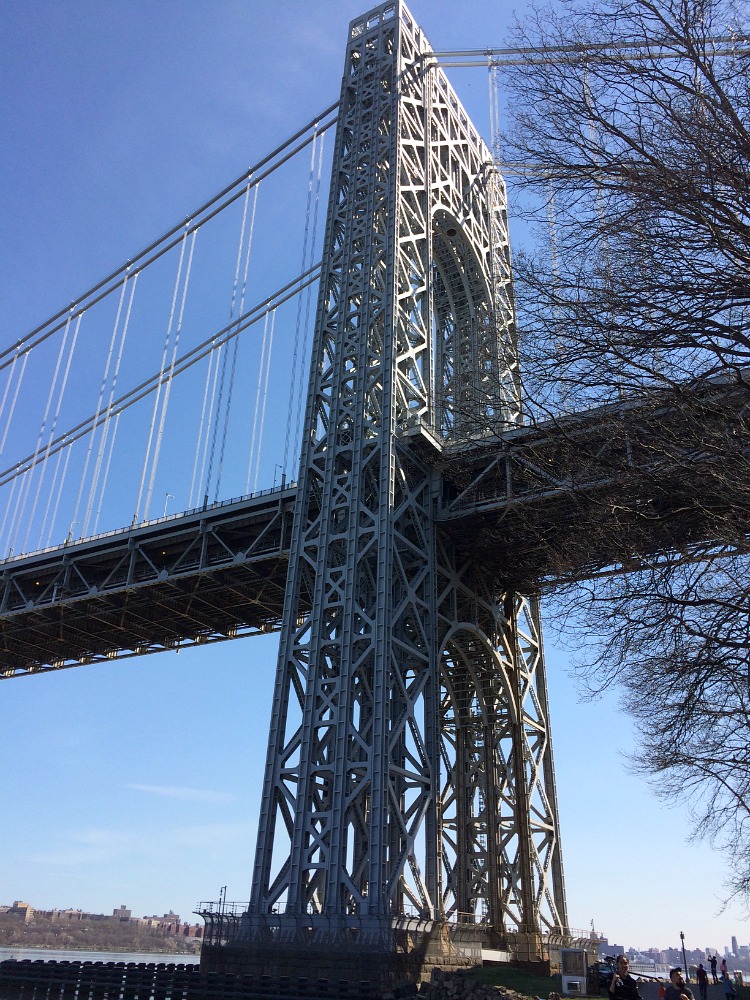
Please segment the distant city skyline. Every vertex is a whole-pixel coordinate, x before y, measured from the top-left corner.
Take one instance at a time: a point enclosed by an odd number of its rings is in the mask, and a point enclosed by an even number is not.
[[[599,957],[623,954],[636,961],[640,959],[673,966],[683,966],[682,946],[664,948],[654,947],[643,949],[610,941],[606,938],[599,943]],[[736,958],[738,964],[744,963],[746,968],[750,962],[750,945],[739,945],[733,935],[733,946],[685,948],[685,956],[689,965],[696,965],[701,962],[706,962],[709,956],[714,955],[721,957]]]

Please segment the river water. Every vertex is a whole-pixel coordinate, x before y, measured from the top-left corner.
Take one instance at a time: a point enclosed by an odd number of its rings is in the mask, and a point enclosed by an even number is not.
[[[173,954],[102,952],[93,952],[66,950],[24,948],[19,947],[0,947],[0,962],[9,959],[23,960],[66,961],[91,961],[137,963],[175,963],[198,964],[200,960],[199,954]]]

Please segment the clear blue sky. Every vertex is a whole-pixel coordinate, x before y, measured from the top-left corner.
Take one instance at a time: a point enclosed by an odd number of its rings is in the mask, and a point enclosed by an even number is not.
[[[348,21],[365,9],[357,0],[241,0],[179,0],[112,2],[105,0],[6,0],[0,7],[0,86],[4,140],[0,157],[0,345],[7,345],[199,205],[338,96]],[[125,903],[138,915],[173,909],[186,917],[200,899],[215,899],[224,884],[232,901],[248,899],[276,649],[274,636],[4,682],[0,687],[0,798],[3,820],[0,903],[22,898],[41,908],[74,906],[103,913]],[[724,947],[733,935],[747,944],[750,931],[737,906],[719,916],[726,872],[721,858],[705,845],[688,843],[692,828],[685,812],[659,804],[642,781],[629,775],[622,757],[634,747],[632,728],[613,698],[580,705],[565,655],[548,643],[548,665],[570,924],[595,927],[615,941],[639,947],[678,945],[681,929],[688,946]],[[500,0],[413,0],[412,10],[436,49],[495,46],[505,44],[513,7]],[[488,132],[486,73],[455,70],[451,78],[480,130]]]

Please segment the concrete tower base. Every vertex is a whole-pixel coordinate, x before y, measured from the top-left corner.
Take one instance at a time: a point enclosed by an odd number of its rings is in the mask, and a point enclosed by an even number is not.
[[[247,975],[259,980],[263,978],[275,983],[304,980],[326,980],[370,985],[373,990],[387,990],[400,983],[429,981],[434,968],[449,971],[469,968],[482,963],[481,935],[475,927],[463,929],[441,923],[422,924],[419,928],[401,927],[394,931],[395,948],[391,950],[348,943],[346,947],[327,946],[318,940],[307,945],[253,941],[238,939],[222,944],[204,944],[201,953],[201,971]]]

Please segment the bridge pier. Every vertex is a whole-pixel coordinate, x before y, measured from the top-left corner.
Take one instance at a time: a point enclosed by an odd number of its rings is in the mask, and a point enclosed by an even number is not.
[[[356,984],[368,983],[375,993],[386,991],[400,983],[429,981],[435,967],[445,972],[471,968],[482,964],[482,944],[487,942],[486,928],[449,924],[443,921],[409,919],[348,921],[336,931],[330,922],[323,929],[318,922],[273,917],[261,922],[249,921],[237,929],[236,937],[217,943],[205,942],[201,952],[201,971],[247,975],[274,983],[304,979]]]

